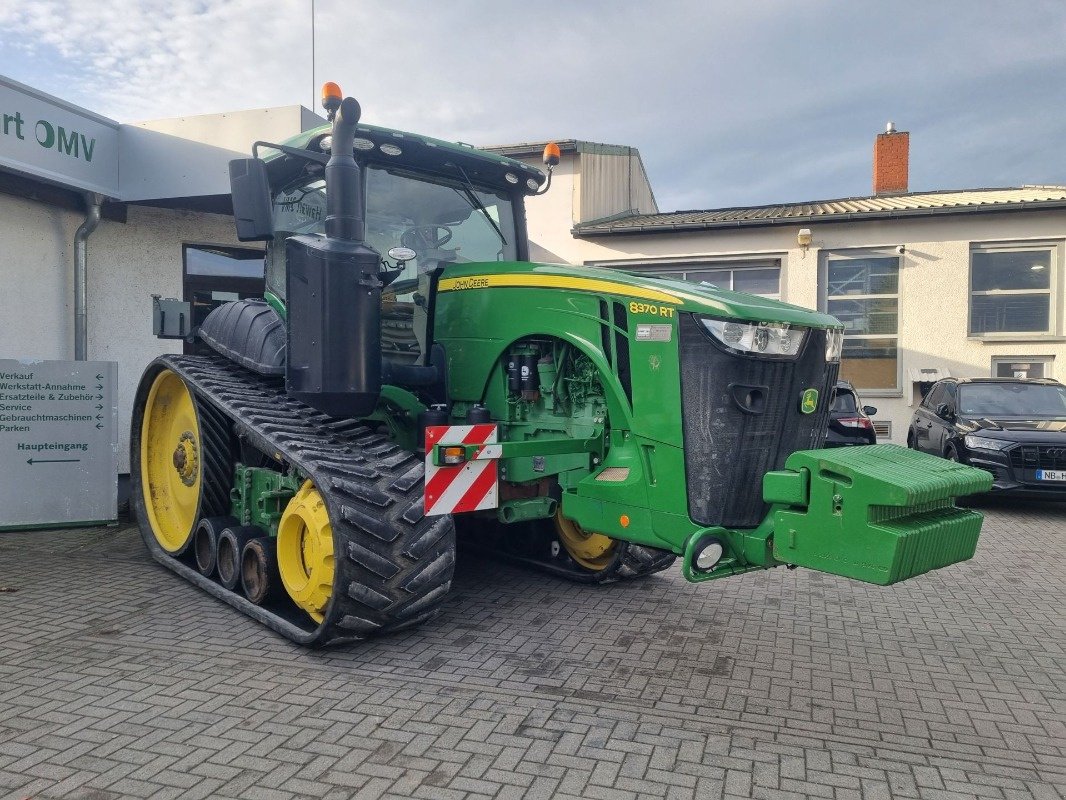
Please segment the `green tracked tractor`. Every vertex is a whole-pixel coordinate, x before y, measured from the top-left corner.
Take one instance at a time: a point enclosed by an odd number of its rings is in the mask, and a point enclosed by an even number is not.
[[[232,195],[239,239],[267,241],[266,297],[215,308],[195,333],[202,354],[159,357],[146,368],[136,396],[131,439],[134,508],[147,546],[157,560],[202,588],[300,644],[316,645],[352,640],[417,624],[433,616],[449,591],[455,562],[456,520],[473,546],[574,581],[600,583],[649,575],[680,561],[684,577],[699,582],[782,565],[798,565],[877,584],[890,584],[973,556],[981,515],[955,507],[953,498],[990,488],[990,475],[894,446],[822,450],[844,332],[833,317],[755,296],[610,270],[529,262],[523,200],[547,189],[557,153],[546,152],[547,174],[517,161],[426,137],[359,123],[359,104],[330,89],[324,101],[332,123],[281,144],[257,143],[252,158],[231,162]]]

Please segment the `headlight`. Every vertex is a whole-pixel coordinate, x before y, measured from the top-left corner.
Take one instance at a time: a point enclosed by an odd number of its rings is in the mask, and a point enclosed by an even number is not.
[[[794,358],[800,353],[808,329],[794,328],[787,324],[753,323],[701,318],[701,322],[714,338],[727,348],[738,352],[775,357]]]
[[[1012,442],[973,435],[966,435],[964,438],[964,443],[967,448],[974,449],[997,450],[1002,450],[1011,445]]]
[[[835,363],[840,361],[843,342],[843,330],[837,329],[830,329],[826,331],[826,363]]]

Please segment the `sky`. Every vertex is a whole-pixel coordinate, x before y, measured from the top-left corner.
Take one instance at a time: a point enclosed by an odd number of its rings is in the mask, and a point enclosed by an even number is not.
[[[316,0],[313,73],[311,0],[32,0],[0,0],[0,73],[112,118],[127,121],[317,101],[317,85],[331,79],[360,101],[366,122],[482,145],[574,138],[639,148],[661,211],[704,209],[869,195],[873,140],[889,120],[911,133],[911,190],[932,190],[1066,183],[1066,3],[1062,0],[838,0],[703,0],[512,2],[505,0]]]

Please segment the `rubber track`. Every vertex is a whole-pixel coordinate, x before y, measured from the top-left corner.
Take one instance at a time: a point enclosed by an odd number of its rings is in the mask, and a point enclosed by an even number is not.
[[[640,578],[662,571],[672,566],[678,557],[671,552],[628,542],[618,541],[618,554],[609,566],[599,571],[591,571],[582,567],[567,556],[558,559],[544,560],[497,550],[493,552],[509,560],[533,567],[574,582],[586,584],[603,584]]]
[[[615,559],[601,571],[592,571],[580,565],[570,557],[560,543],[558,556],[550,557],[552,541],[559,542],[553,520],[539,520],[511,525],[506,525],[483,519],[464,520],[461,515],[458,521],[460,525],[460,541],[474,543],[478,553],[491,555],[506,561],[540,570],[571,581],[584,584],[601,584],[640,578],[662,571],[672,566],[678,557],[673,552],[618,539]]]
[[[142,379],[135,408],[141,410],[149,386],[161,369],[169,369],[183,378],[195,397],[205,442],[205,484],[217,483],[221,460],[229,461],[229,454],[220,443],[228,440],[232,452],[232,431],[247,437],[257,448],[292,465],[311,479],[325,500],[333,532],[335,561],[334,591],[323,622],[316,628],[299,626],[204,577],[160,548],[147,524],[141,492],[136,486],[132,496],[143,538],[155,559],[205,590],[299,644],[315,646],[349,641],[414,625],[433,617],[450,589],[455,559],[455,529],[451,516],[427,517],[423,516],[423,461],[353,420],[335,420],[287,396],[281,380],[256,375],[223,358],[208,356],[164,356],[150,364]],[[213,510],[233,480],[230,472],[221,487],[204,485],[203,511]],[[138,462],[140,410],[134,418],[132,452]]]

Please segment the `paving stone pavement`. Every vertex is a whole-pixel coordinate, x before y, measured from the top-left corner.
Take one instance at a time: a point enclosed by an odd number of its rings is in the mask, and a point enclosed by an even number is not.
[[[779,569],[694,587],[675,571],[634,584],[587,588],[462,553],[452,595],[439,619],[420,629],[334,650],[308,651],[296,647],[151,562],[131,527],[0,534],[0,587],[18,590],[0,593],[0,797],[7,798],[419,798],[438,800],[530,798],[866,798],[1053,800],[1066,794],[1066,505],[990,504],[977,558],[894,587],[879,588],[803,570]]]

